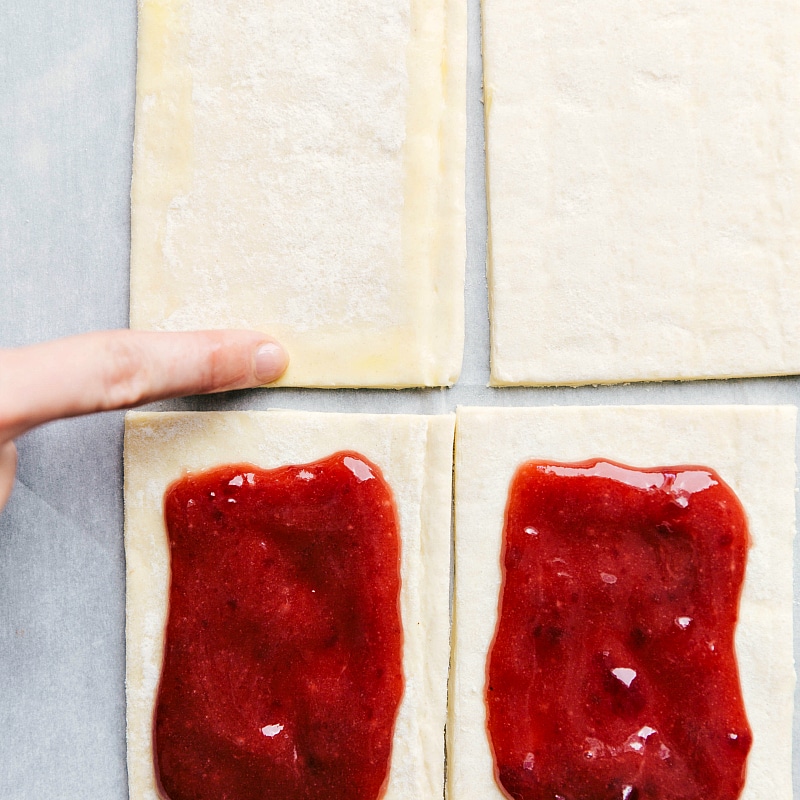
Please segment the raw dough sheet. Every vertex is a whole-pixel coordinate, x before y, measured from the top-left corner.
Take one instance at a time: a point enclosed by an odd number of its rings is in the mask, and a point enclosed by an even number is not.
[[[162,413],[128,413],[125,422],[125,539],[127,586],[127,624],[126,628],[128,773],[131,800],[158,800],[153,767],[151,724],[163,650],[163,633],[166,620],[169,577],[169,555],[163,519],[163,497],[168,485],[185,473],[227,463],[248,462],[269,470],[280,465],[310,463],[344,449],[354,449],[379,467],[394,494],[401,528],[401,614],[403,619],[405,689],[396,724],[388,786],[383,800],[427,800],[441,796],[444,779],[444,734],[449,647],[448,592],[450,572],[450,526],[454,416],[327,414],[286,411],[262,412]]]
[[[545,385],[794,374],[800,372],[800,98],[800,4],[783,0],[660,0],[632,3],[620,0],[589,4],[565,0],[483,0],[485,101],[489,203],[492,385]]]
[[[773,800],[792,797],[792,727],[794,676],[792,645],[792,545],[795,521],[795,479],[794,446],[796,410],[793,406],[641,406],[502,409],[460,408],[457,413],[455,512],[456,544],[453,655],[448,728],[448,800],[504,800],[496,783],[485,723],[484,685],[487,652],[495,631],[501,577],[500,552],[506,502],[511,479],[519,464],[532,459],[571,463],[600,457],[637,467],[696,465],[712,467],[738,496],[746,512],[753,544],[750,550],[736,636],[736,648],[746,709],[754,737],[742,800]]]
[[[465,172],[466,0],[275,0],[139,0],[137,96],[132,195],[131,327],[143,329],[251,328],[272,332],[289,349],[293,361],[280,384],[298,386],[421,386],[453,384],[459,375],[463,346],[463,295],[465,256]]]

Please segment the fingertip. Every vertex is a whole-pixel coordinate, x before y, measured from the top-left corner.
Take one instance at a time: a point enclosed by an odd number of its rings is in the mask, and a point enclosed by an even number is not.
[[[255,351],[254,362],[254,371],[257,379],[261,384],[271,383],[280,377],[285,371],[288,365],[288,355],[281,345],[273,341],[269,341],[260,344]]]

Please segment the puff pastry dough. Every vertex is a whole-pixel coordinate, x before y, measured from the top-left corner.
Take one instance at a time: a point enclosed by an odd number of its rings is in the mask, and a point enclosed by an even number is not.
[[[300,386],[399,386],[452,384],[459,374],[463,344],[463,280],[465,257],[465,164],[466,0],[275,0],[139,0],[138,76],[132,198],[131,327],[162,330],[244,327],[269,331],[288,347],[293,360],[281,384]]]
[[[634,3],[618,0],[592,4],[555,0],[483,0],[485,100],[490,221],[490,274],[493,384],[570,384],[800,373],[800,91],[800,3],[756,0],[656,0]]]
[[[511,478],[520,463],[533,458],[569,462],[602,457],[634,466],[699,465],[712,467],[737,494],[747,513],[752,538],[736,636],[736,647],[745,704],[754,739],[748,761],[747,782],[740,800],[771,800],[792,797],[792,724],[794,677],[792,649],[792,546],[795,522],[794,407],[637,407],[491,409],[459,409],[457,419],[456,462],[456,581],[454,607],[454,655],[450,686],[450,714],[448,724],[448,796],[450,800],[504,800],[494,778],[493,763],[485,725],[484,685],[486,657],[496,626],[501,575],[500,552],[505,507]]]
[[[151,725],[162,656],[169,581],[169,557],[163,518],[163,496],[168,485],[188,470],[202,470],[222,463],[249,462],[266,469],[290,463],[309,463],[343,449],[354,449],[379,466],[395,496],[402,537],[401,576],[401,614],[403,618],[405,689],[397,719],[388,786],[383,800],[427,800],[441,796],[444,779],[444,735],[447,673],[449,660],[448,590],[450,573],[450,515],[454,416],[358,415],[274,411],[215,413],[128,413],[125,432],[125,543],[127,570],[127,626],[126,633],[128,774],[131,800],[158,800],[153,766]]]

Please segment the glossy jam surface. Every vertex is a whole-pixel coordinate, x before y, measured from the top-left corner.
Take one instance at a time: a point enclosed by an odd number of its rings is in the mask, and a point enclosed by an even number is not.
[[[601,461],[566,465],[529,462],[513,478],[506,513],[503,553],[503,585],[498,626],[487,664],[486,704],[497,779],[507,796],[521,800],[733,800],[740,795],[752,736],[744,710],[734,650],[734,632],[749,540],[743,509],[732,491],[711,470],[691,467],[636,470]]]
[[[392,493],[376,467],[356,453],[339,453],[316,463],[264,471],[249,465],[233,465],[186,477],[171,486],[164,501],[172,570],[163,666],[154,719],[155,767],[163,796],[173,800],[372,800],[381,796],[388,773],[395,720],[403,691],[399,529]]]

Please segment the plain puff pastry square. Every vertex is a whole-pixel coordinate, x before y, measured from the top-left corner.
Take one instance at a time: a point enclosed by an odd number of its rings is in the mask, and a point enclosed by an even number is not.
[[[280,384],[294,386],[428,386],[453,384],[459,375],[463,346],[463,291],[465,255],[466,0],[191,0],[139,0],[138,74],[132,194],[131,328],[155,330],[249,328],[272,333],[288,348],[292,361]]]
[[[163,497],[168,486],[188,470],[204,470],[219,464],[249,462],[265,469],[312,462],[342,450],[355,450],[378,466],[393,493],[399,517],[402,547],[400,607],[404,631],[403,661],[405,688],[396,723],[388,784],[383,800],[428,800],[441,796],[444,779],[444,735],[449,644],[448,595],[450,572],[450,528],[454,415],[429,416],[309,413],[289,411],[211,413],[128,413],[125,431],[125,543],[127,578],[126,656],[128,773],[131,800],[159,800],[154,774],[151,730],[156,692],[160,674],[169,585],[169,556],[163,514]]]
[[[568,0],[483,0],[485,100],[489,202],[492,384],[575,384],[789,374],[800,372],[800,102],[800,3],[768,0],[607,0],[597,4]]]
[[[455,586],[453,648],[448,731],[448,800],[505,800],[494,779],[494,767],[486,730],[484,688],[487,653],[495,631],[501,580],[501,542],[510,482],[519,465],[531,459],[570,463],[601,458],[641,468],[676,465],[710,466],[733,489],[745,509],[752,538],[741,601],[735,644],[746,711],[754,735],[742,800],[784,800],[792,796],[792,726],[794,675],[792,644],[792,551],[795,528],[795,408],[790,406],[684,407],[583,407],[495,409],[459,408],[457,418],[455,473]]]

